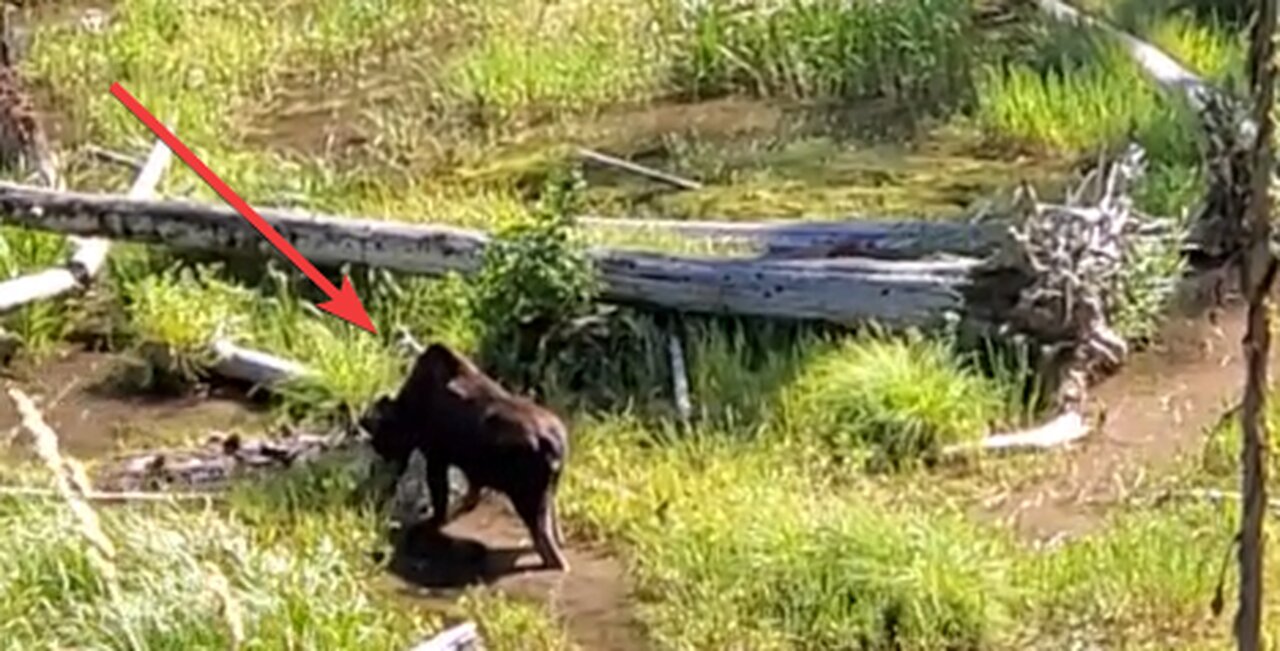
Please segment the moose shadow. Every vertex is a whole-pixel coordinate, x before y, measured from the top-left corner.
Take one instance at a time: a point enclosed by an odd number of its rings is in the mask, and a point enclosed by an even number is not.
[[[504,577],[539,571],[541,567],[530,546],[489,546],[471,537],[430,530],[421,524],[392,532],[392,554],[386,569],[402,580],[419,588],[438,590],[459,589],[474,585],[489,585]],[[519,562],[527,556],[526,565]]]

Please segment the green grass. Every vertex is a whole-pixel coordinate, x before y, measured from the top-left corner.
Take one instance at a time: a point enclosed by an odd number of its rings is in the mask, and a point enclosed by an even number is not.
[[[998,385],[962,367],[942,340],[869,339],[842,341],[819,354],[785,390],[780,398],[781,426],[789,437],[817,445],[835,455],[857,455],[860,449],[869,450],[876,465],[901,466],[922,457],[934,457],[944,446],[979,440],[997,420],[1004,398]]]
[[[1077,69],[1041,72],[1024,64],[988,69],[981,78],[977,121],[995,142],[1042,152],[1054,151],[1075,154],[1092,154],[1101,149],[1114,147],[1134,137],[1145,147],[1152,161],[1169,163],[1195,161],[1195,136],[1181,109],[1165,100],[1119,48],[1101,48],[1095,62]]]
[[[978,498],[1024,476],[1014,462],[924,471],[914,461],[1029,416],[1015,396],[1026,379],[1016,372],[985,377],[946,340],[835,336],[819,328],[707,317],[668,319],[627,309],[600,315],[583,296],[572,254],[585,242],[727,255],[740,253],[715,243],[679,243],[648,233],[561,239],[562,229],[533,227],[501,248],[481,280],[410,278],[347,268],[381,333],[376,337],[314,310],[314,289],[271,259],[210,265],[135,246],[119,245],[88,312],[106,321],[117,349],[143,351],[153,368],[202,369],[206,344],[216,334],[302,362],[316,374],[284,388],[280,406],[295,420],[321,420],[362,407],[397,384],[408,360],[392,346],[397,326],[481,356],[519,315],[557,319],[532,379],[574,425],[574,451],[563,508],[575,533],[599,539],[626,559],[641,618],[660,649],[1026,648],[1029,640],[1060,648],[1079,636],[1104,644],[1188,648],[1225,631],[1202,616],[1230,519],[1208,508],[1118,511],[1098,536],[1039,553],[969,515]],[[774,2],[741,9],[719,0],[695,7],[673,3],[406,0],[222,4],[121,0],[112,29],[100,36],[41,26],[27,71],[54,91],[70,145],[91,141],[122,149],[147,147],[142,128],[104,89],[119,80],[159,116],[179,115],[178,133],[231,185],[253,202],[488,229],[547,216],[535,203],[579,136],[629,153],[659,143],[664,165],[710,182],[705,190],[642,201],[612,187],[588,189],[589,206],[715,217],[851,211],[950,213],[1028,173],[1028,162],[970,152],[992,142],[1036,150],[1052,161],[1110,146],[1135,131],[1159,163],[1140,200],[1162,214],[1179,213],[1195,182],[1180,116],[1116,53],[1048,65],[1029,56],[989,70],[970,26],[970,3],[953,0]],[[227,509],[179,511],[169,508],[103,510],[108,533],[124,551],[118,561],[125,599],[109,602],[61,503],[0,501],[0,540],[12,560],[0,574],[0,644],[23,649],[59,645],[171,648],[225,647],[230,633],[202,574],[212,562],[242,598],[248,648],[405,648],[444,621],[377,587],[383,575],[367,553],[379,544],[376,514],[348,501],[353,469],[328,466],[238,487]],[[782,105],[876,97],[907,106],[965,102],[973,92],[989,143],[876,146],[807,128],[692,126],[693,117],[622,112],[669,95],[759,94]],[[459,614],[478,618],[491,649],[567,649],[566,633],[547,608],[481,589],[457,603]],[[347,154],[307,155],[255,137],[271,107],[331,101],[369,142]],[[1154,36],[1207,74],[1218,75],[1235,55],[1229,38],[1198,23],[1159,22]],[[61,238],[0,230],[0,276],[62,260]],[[82,319],[73,302],[34,305],[2,322],[27,338],[55,341]],[[695,418],[689,427],[672,423],[666,333],[683,335]],[[189,170],[168,176],[163,191],[215,200]],[[118,190],[124,176],[79,169],[72,183]],[[898,465],[899,473],[873,475],[833,457]],[[751,113],[721,120],[772,123]],[[1038,473],[1053,461],[1026,461]]]
[[[675,24],[677,48],[673,63],[675,86],[701,96],[744,90],[762,95],[802,98],[827,97],[862,97],[886,94],[904,99],[946,100],[966,90],[967,68],[972,54],[968,3],[951,0],[912,0],[890,3],[868,2],[849,3],[827,0],[781,1],[743,5],[725,0],[687,5],[672,4],[666,19]]]
[[[911,494],[858,477],[832,477],[791,457],[773,442],[744,445],[712,430],[658,447],[638,447],[656,435],[634,421],[614,418],[579,424],[579,461],[572,473],[568,513],[585,533],[623,542],[638,582],[645,621],[662,648],[840,648],[851,643],[857,648],[1025,648],[1034,641],[1056,648],[1074,638],[1146,649],[1201,641],[1205,635],[1225,635],[1226,624],[1215,625],[1203,615],[1229,534],[1231,517],[1212,508],[1200,506],[1115,513],[1101,532],[1049,551],[1033,552],[998,529],[969,521],[946,486],[929,488],[913,477]]]

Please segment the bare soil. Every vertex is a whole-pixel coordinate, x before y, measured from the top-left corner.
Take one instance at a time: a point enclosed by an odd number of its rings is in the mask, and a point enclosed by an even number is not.
[[[1082,445],[1068,452],[1068,470],[1017,488],[984,516],[994,516],[1012,524],[1019,533],[1036,541],[1077,536],[1097,530],[1103,523],[1104,506],[1123,498],[1146,477],[1175,465],[1185,455],[1197,453],[1210,433],[1239,401],[1244,379],[1243,338],[1245,330],[1245,308],[1238,300],[1218,306],[1188,305],[1167,321],[1155,345],[1133,356],[1122,370],[1096,387],[1090,399],[1102,418],[1099,426]],[[1280,358],[1273,347],[1272,365]]]
[[[575,540],[568,530],[565,552],[571,567],[567,573],[542,569],[527,533],[504,497],[488,493],[476,510],[458,518],[444,529],[444,537],[432,537],[415,531],[408,534],[392,564],[392,572],[417,589],[425,605],[448,603],[468,585],[487,585],[516,598],[547,604],[563,625],[573,644],[585,651],[637,651],[651,649],[630,606],[630,588],[621,562],[597,547]]]
[[[131,394],[117,388],[115,375],[122,367],[122,360],[114,355],[69,347],[53,358],[40,361],[37,368],[12,368],[0,377],[0,388],[16,387],[31,395],[40,407],[46,420],[58,434],[62,452],[79,458],[95,459],[148,443],[202,440],[212,431],[260,434],[268,427],[268,413],[233,390],[223,389],[183,396],[167,397]],[[6,393],[0,400],[0,434],[14,433],[19,423],[18,414]],[[16,436],[17,444],[0,449],[0,456],[25,457],[30,449]]]

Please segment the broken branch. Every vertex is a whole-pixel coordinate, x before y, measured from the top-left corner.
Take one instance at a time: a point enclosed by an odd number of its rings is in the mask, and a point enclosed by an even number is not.
[[[611,156],[585,148],[579,148],[578,152],[580,156],[597,163],[649,178],[685,190],[698,190],[703,187],[701,183]]]

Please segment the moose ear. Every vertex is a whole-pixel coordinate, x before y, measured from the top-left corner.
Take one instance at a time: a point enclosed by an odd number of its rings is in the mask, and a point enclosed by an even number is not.
[[[462,367],[462,363],[459,357],[448,347],[439,343],[432,343],[418,358],[413,374],[428,380],[433,384],[445,384],[457,376]]]

